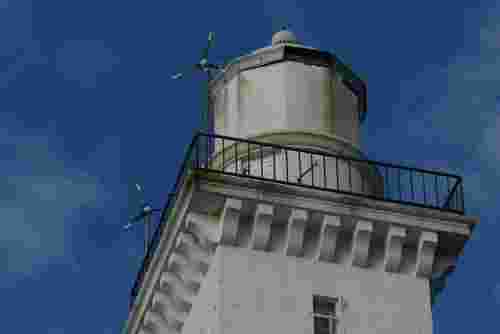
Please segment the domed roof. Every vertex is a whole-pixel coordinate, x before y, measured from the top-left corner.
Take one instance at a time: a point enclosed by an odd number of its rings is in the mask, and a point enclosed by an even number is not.
[[[274,34],[272,38],[272,46],[284,43],[297,44],[299,44],[299,42],[294,34],[290,31],[283,28],[283,29]]]

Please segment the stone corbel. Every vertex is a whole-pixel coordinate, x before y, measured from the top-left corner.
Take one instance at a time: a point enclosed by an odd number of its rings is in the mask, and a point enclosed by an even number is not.
[[[273,214],[274,210],[273,206],[266,204],[258,204],[256,210],[253,224],[253,228],[251,237],[250,246],[252,249],[259,250],[265,250],[269,242],[270,237],[271,225],[273,218]]]
[[[415,273],[416,276],[425,277],[429,277],[431,274],[434,261],[435,253],[438,241],[438,234],[434,232],[428,231],[423,231],[420,235],[418,242],[417,255]]]
[[[162,332],[168,330],[169,327],[167,322],[159,313],[154,311],[150,309],[150,310],[146,311],[146,314],[144,320],[145,325],[153,328],[154,332]]]
[[[334,259],[335,253],[338,234],[341,226],[341,221],[339,216],[335,216],[325,215],[322,220],[319,238],[315,254],[313,258],[314,261],[319,261],[332,262]]]
[[[156,305],[160,305],[160,312],[163,318],[167,320],[167,323],[171,324],[177,322],[184,322],[187,316],[187,312],[179,307],[179,304],[174,302],[173,298],[162,291],[156,291],[153,297],[153,307]]]
[[[236,199],[228,198],[225,203],[223,211],[219,221],[220,235],[220,244],[231,245],[235,245],[237,235],[241,209],[242,209],[242,201]]]
[[[304,233],[306,225],[308,218],[308,213],[304,210],[292,209],[286,229],[285,250],[285,255],[290,256],[300,256],[303,250]]]
[[[186,318],[187,318],[187,314],[179,312],[178,312],[174,309],[170,308],[168,313],[164,315],[164,317],[167,321],[168,324],[171,329],[180,328],[183,324]]]
[[[160,278],[160,286],[168,289],[170,293],[174,293],[179,299],[181,301],[188,304],[192,304],[192,300],[196,295],[196,291],[193,287],[187,286],[183,280],[177,274],[170,272],[163,272]]]
[[[373,231],[373,224],[370,222],[361,220],[357,222],[355,230],[353,235],[352,246],[352,255],[351,253],[352,261],[352,266],[358,266],[363,267],[367,265],[369,254],[370,247],[371,235]]]
[[[142,326],[139,330],[139,334],[156,334],[156,331],[153,329],[149,327]]]
[[[215,245],[219,242],[219,231],[217,227],[217,221],[214,221],[214,218],[210,216],[191,212],[186,217],[187,221],[186,226],[186,230],[196,235],[201,244],[202,247],[208,249],[213,249]]]
[[[157,305],[158,305],[163,309],[165,309],[169,307],[171,303],[170,298],[170,296],[162,290],[156,290],[153,295],[152,302],[153,308]]]
[[[177,272],[182,275],[187,275],[192,280],[200,280],[204,273],[199,270],[199,266],[192,262],[182,254],[177,253],[173,252],[170,256],[168,260],[167,270]]]
[[[398,272],[399,270],[402,258],[402,251],[404,242],[406,235],[406,231],[404,228],[395,226],[390,226],[386,237],[385,246],[384,263],[384,267],[385,271],[390,272]]]
[[[191,233],[181,232],[175,243],[175,252],[179,252],[188,258],[194,261],[208,265],[211,255],[209,249],[205,249],[200,246],[194,239],[193,235]]]

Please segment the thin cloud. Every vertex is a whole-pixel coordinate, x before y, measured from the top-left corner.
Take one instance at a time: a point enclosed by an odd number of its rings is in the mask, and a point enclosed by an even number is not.
[[[32,38],[32,3],[28,0],[16,0],[14,3],[7,0],[0,0],[0,88],[7,88],[11,83],[17,79],[19,75],[29,69],[29,65],[47,64],[48,58],[40,53],[40,43]]]
[[[114,66],[120,63],[120,58],[114,55],[111,49],[105,46],[103,41],[95,40],[70,40],[65,42],[63,46],[56,51],[56,71],[61,72],[66,80],[75,81],[79,81],[81,88],[95,88],[97,83],[97,76],[101,73],[111,72]]]
[[[500,283],[499,283],[495,285],[495,286],[492,290],[492,294],[496,302],[500,305]]]
[[[491,164],[493,166],[500,166],[500,107],[497,107],[499,110],[495,116],[495,118],[484,131],[483,135],[482,150],[480,151],[481,155],[485,161],[485,163]]]
[[[5,128],[0,130],[0,154],[7,158],[2,161],[2,169],[6,177],[0,179],[0,214],[3,222],[0,226],[0,271],[7,273],[14,273],[26,276],[34,276],[43,271],[52,263],[75,265],[72,246],[73,226],[80,223],[79,212],[82,208],[101,208],[110,198],[109,194],[97,178],[76,167],[69,165],[60,158],[61,149],[58,144],[42,134],[25,135],[22,131],[11,131],[15,127],[10,124]],[[14,152],[7,151],[13,148]]]
[[[471,200],[477,205],[485,205],[484,200],[491,201],[496,190],[494,185],[500,183],[500,176],[495,167],[500,161],[500,117],[498,100],[500,83],[500,61],[500,19],[500,5],[482,16],[481,25],[470,35],[475,37],[465,42],[465,47],[460,50],[446,66],[430,65],[413,80],[403,83],[400,102],[396,107],[415,111],[409,114],[407,133],[423,142],[455,150],[456,154],[452,163],[464,177],[467,192],[471,192]]]
[[[19,74],[24,72],[29,65],[39,65],[48,63],[48,58],[40,54],[40,47],[38,41],[31,40],[27,42],[26,46],[20,47],[18,53],[19,55],[14,57],[14,59],[11,63],[7,65],[7,69],[2,73],[0,73],[0,88],[7,88],[11,82],[16,80]]]

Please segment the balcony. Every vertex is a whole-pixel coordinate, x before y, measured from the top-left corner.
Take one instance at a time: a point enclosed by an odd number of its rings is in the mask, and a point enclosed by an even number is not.
[[[154,234],[131,293],[131,306],[137,296],[162,234],[168,222],[179,191],[192,171],[223,174],[241,178],[246,178],[281,184],[289,186],[307,188],[318,191],[330,192],[378,201],[397,203],[406,206],[414,206],[449,212],[464,215],[463,185],[461,177],[444,173],[337,155],[330,154],[316,150],[279,145],[199,132],[189,146],[166,205],[162,212],[159,225]]]

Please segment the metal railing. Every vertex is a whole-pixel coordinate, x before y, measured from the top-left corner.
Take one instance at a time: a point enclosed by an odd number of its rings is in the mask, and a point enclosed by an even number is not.
[[[162,212],[159,225],[154,234],[131,293],[131,305],[133,305],[160,239],[165,229],[178,194],[185,180],[188,170],[194,169],[240,177],[266,181],[377,200],[440,210],[464,215],[463,183],[460,176],[444,173],[337,155],[329,154],[316,150],[265,143],[226,136],[203,133],[197,133],[189,146],[166,205]]]
[[[381,162],[325,153],[317,150],[279,145],[225,136],[200,133],[194,147],[196,154],[196,167],[214,172],[249,178],[258,179],[291,185],[385,201],[464,214],[462,177],[440,172],[402,166]]]

